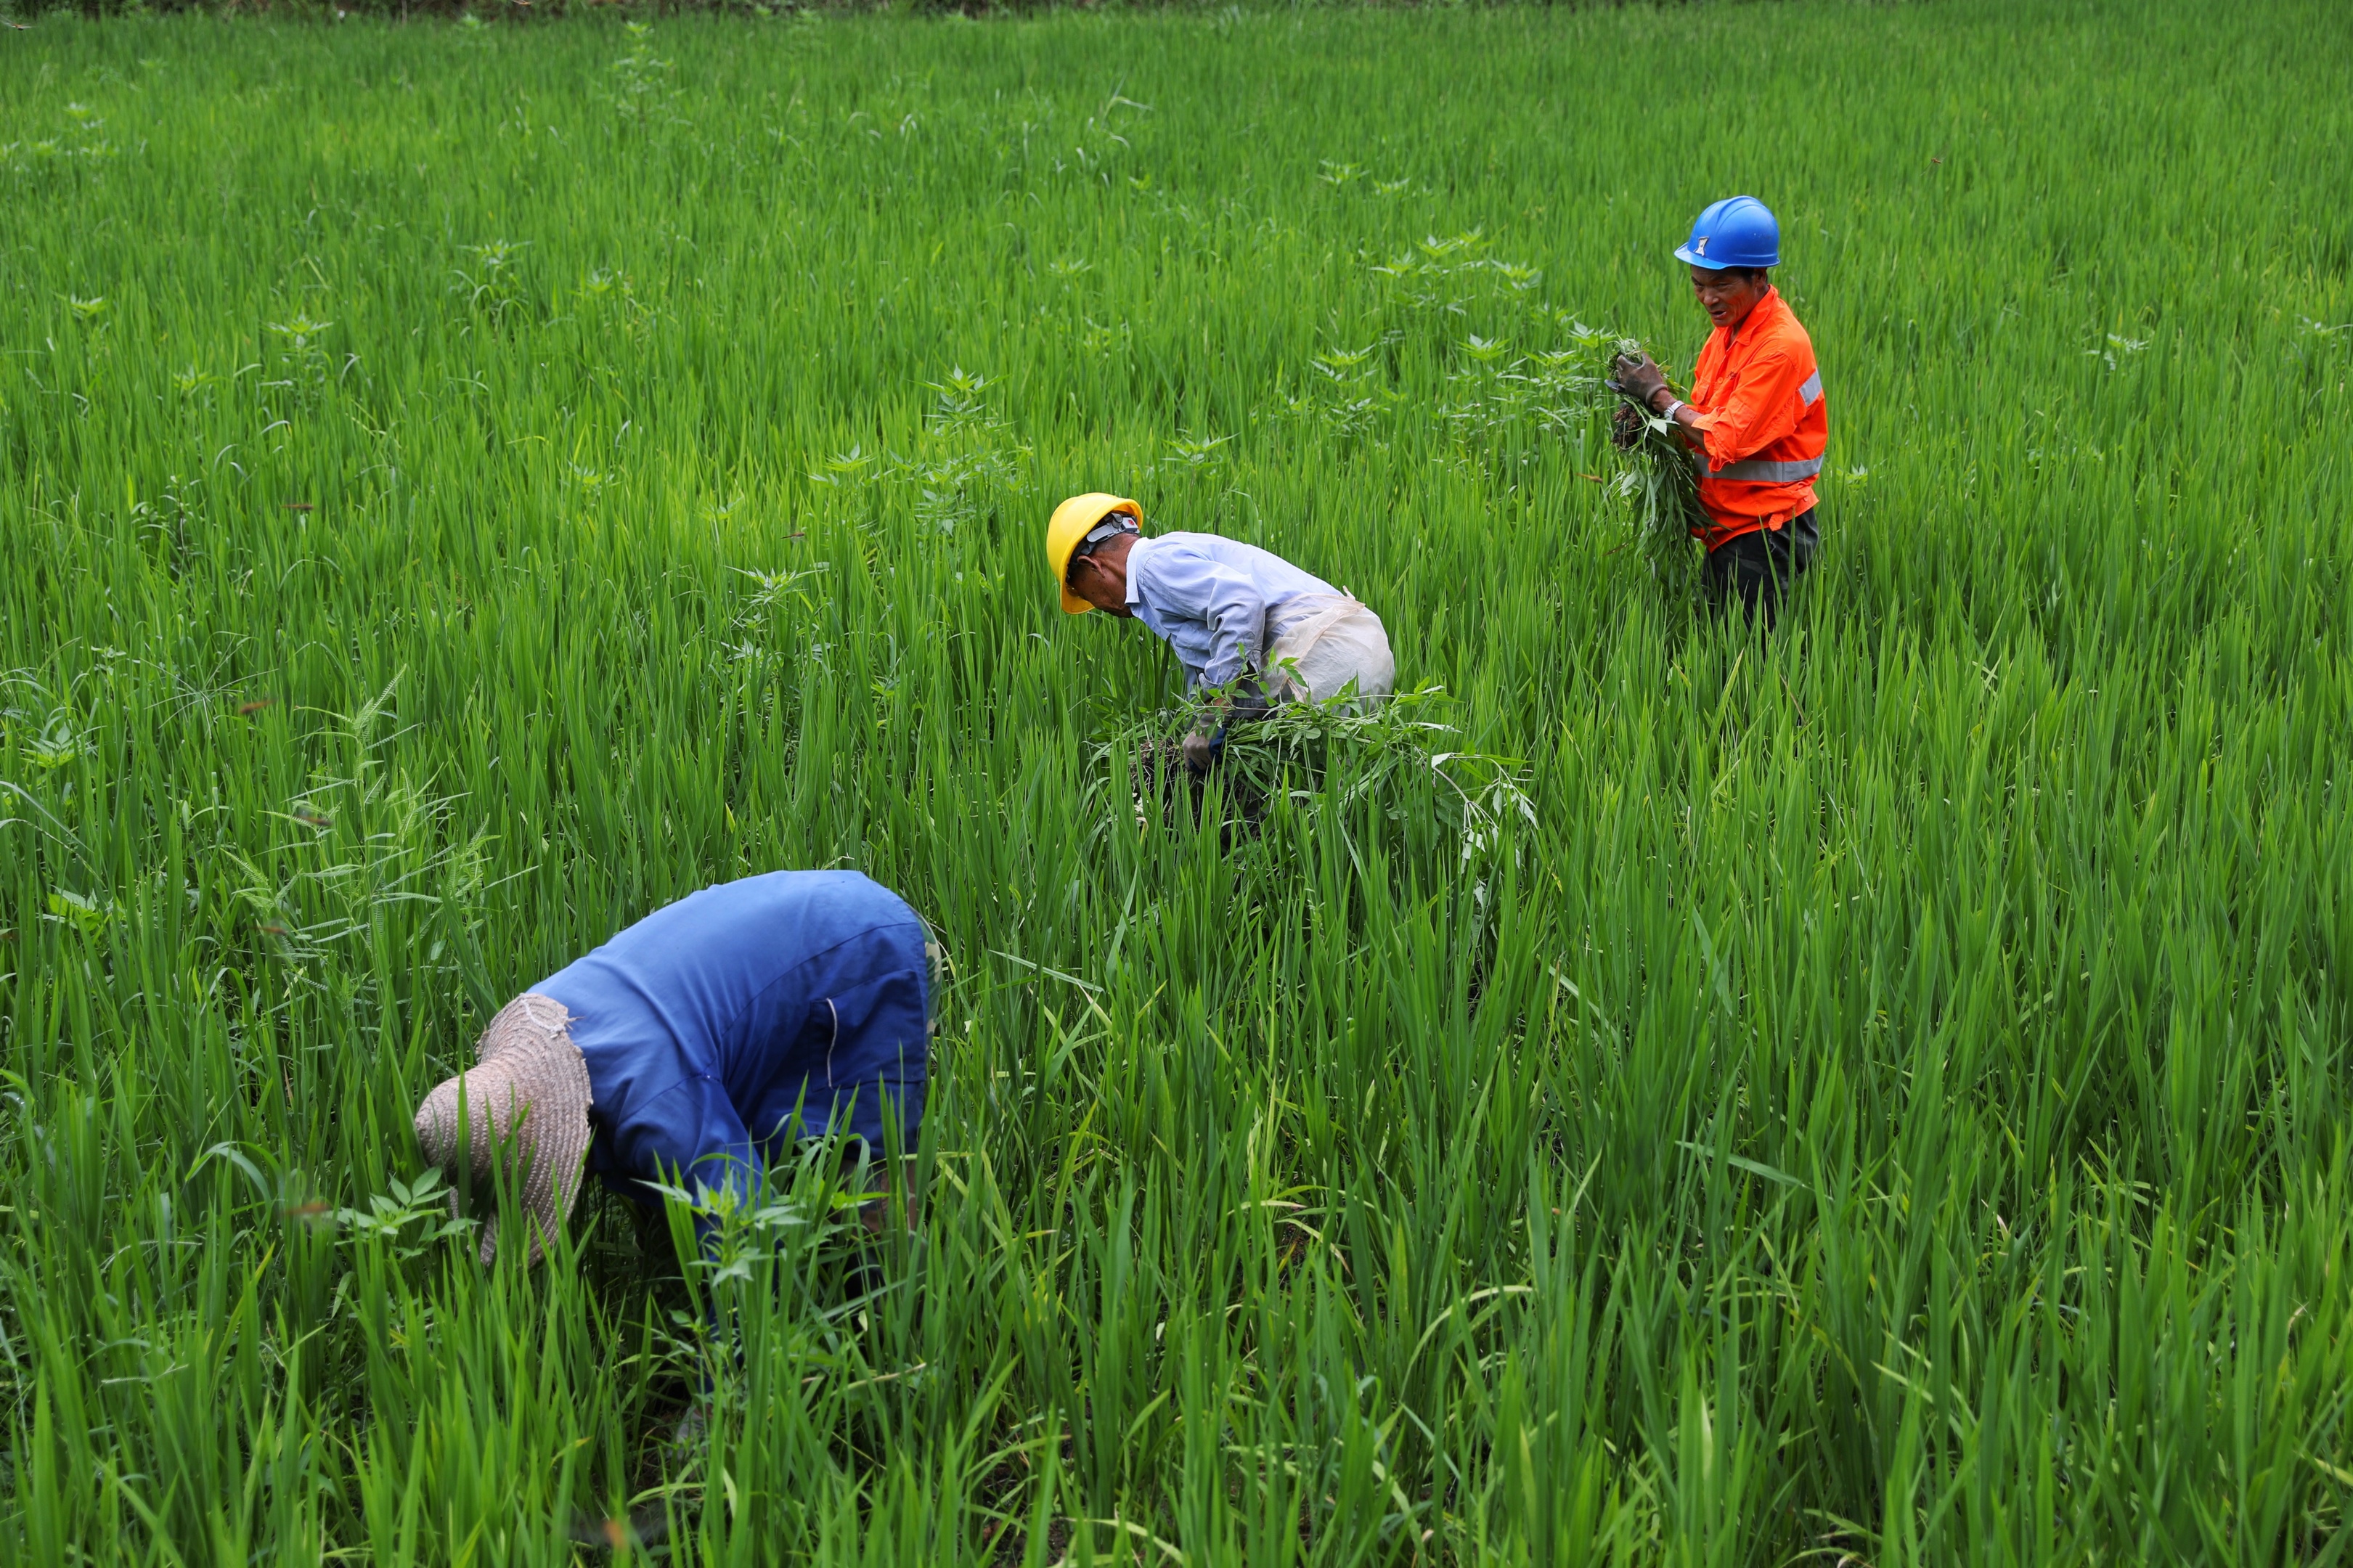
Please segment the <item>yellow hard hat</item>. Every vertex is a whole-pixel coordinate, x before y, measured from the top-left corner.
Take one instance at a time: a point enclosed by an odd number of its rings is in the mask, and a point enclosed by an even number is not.
[[[1071,593],[1067,585],[1067,572],[1072,553],[1079,542],[1111,513],[1124,511],[1141,524],[1141,510],[1136,501],[1101,491],[1071,497],[1057,507],[1050,517],[1046,537],[1046,553],[1060,595],[1061,607],[1069,614],[1082,614],[1094,606]]]

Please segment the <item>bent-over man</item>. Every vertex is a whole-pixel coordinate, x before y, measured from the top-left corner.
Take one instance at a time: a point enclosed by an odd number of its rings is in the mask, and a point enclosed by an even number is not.
[[[1046,533],[1046,552],[1067,614],[1093,610],[1140,620],[1170,647],[1185,669],[1188,691],[1215,693],[1202,721],[1182,743],[1186,761],[1198,771],[1211,764],[1226,715],[1287,700],[1325,700],[1345,695],[1372,702],[1392,691],[1395,663],[1379,617],[1356,599],[1264,549],[1214,535],[1184,531],[1143,537],[1140,507],[1132,500],[1097,491],[1071,498],[1055,509]]]
[[[778,871],[708,888],[656,911],[515,998],[488,1026],[473,1068],[436,1086],[418,1109],[414,1123],[425,1158],[455,1174],[462,1158],[478,1182],[489,1179],[497,1144],[507,1144],[522,1206],[532,1223],[529,1260],[535,1261],[569,1215],[585,1166],[640,1204],[659,1202],[649,1182],[750,1194],[797,1139],[854,1132],[877,1158],[914,1149],[923,1111],[932,975],[925,927],[904,901],[861,874],[845,871]],[[480,1260],[493,1260],[500,1237],[496,1215],[484,1220]]]

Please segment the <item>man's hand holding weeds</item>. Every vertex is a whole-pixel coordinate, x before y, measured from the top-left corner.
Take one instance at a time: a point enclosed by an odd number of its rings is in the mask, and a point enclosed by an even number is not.
[[[1612,362],[1613,385],[1625,396],[1655,412],[1658,395],[1668,390],[1664,373],[1646,355],[1621,354]]]

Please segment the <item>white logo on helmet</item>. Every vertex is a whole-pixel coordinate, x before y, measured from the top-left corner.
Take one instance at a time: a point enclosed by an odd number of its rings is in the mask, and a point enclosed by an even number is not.
[[[1705,255],[1708,242],[1709,237],[1702,237],[1697,241],[1694,247],[1696,253],[1700,255]]]

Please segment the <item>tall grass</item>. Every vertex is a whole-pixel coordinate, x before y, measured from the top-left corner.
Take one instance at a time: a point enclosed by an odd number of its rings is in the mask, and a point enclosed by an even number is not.
[[[2337,1562],[2353,1480],[2348,571],[2353,241],[2342,208],[2353,41],[2326,5],[2007,6],[1061,15],[1004,25],[836,19],[506,29],[46,21],[0,52],[0,795],[2,1561],[531,1563],[659,1549],[688,1562]],[[866,1254],[834,1225],[829,1163],[799,1168],[732,1279],[592,1197],[553,1267],[478,1270],[418,1192],[409,1111],[505,996],[698,884],[786,865],[865,868],[933,919],[951,953],[916,1233]],[[1442,771],[1341,745],[1250,835],[1136,816],[1126,727],[1175,698],[1176,670],[1137,627],[1058,614],[1035,535],[1060,495],[1112,486],[1153,521],[1257,540],[1356,592],[1531,810],[1473,836]],[[1704,326],[1666,250],[1704,201],[1737,188],[1775,205],[1834,413],[1822,557],[1771,642],[1707,620],[1646,565],[1601,433],[1573,394],[1582,322],[1690,358]],[[713,1289],[744,1333],[740,1362],[697,1348]],[[670,1439],[703,1378],[716,1415],[699,1442]]]

